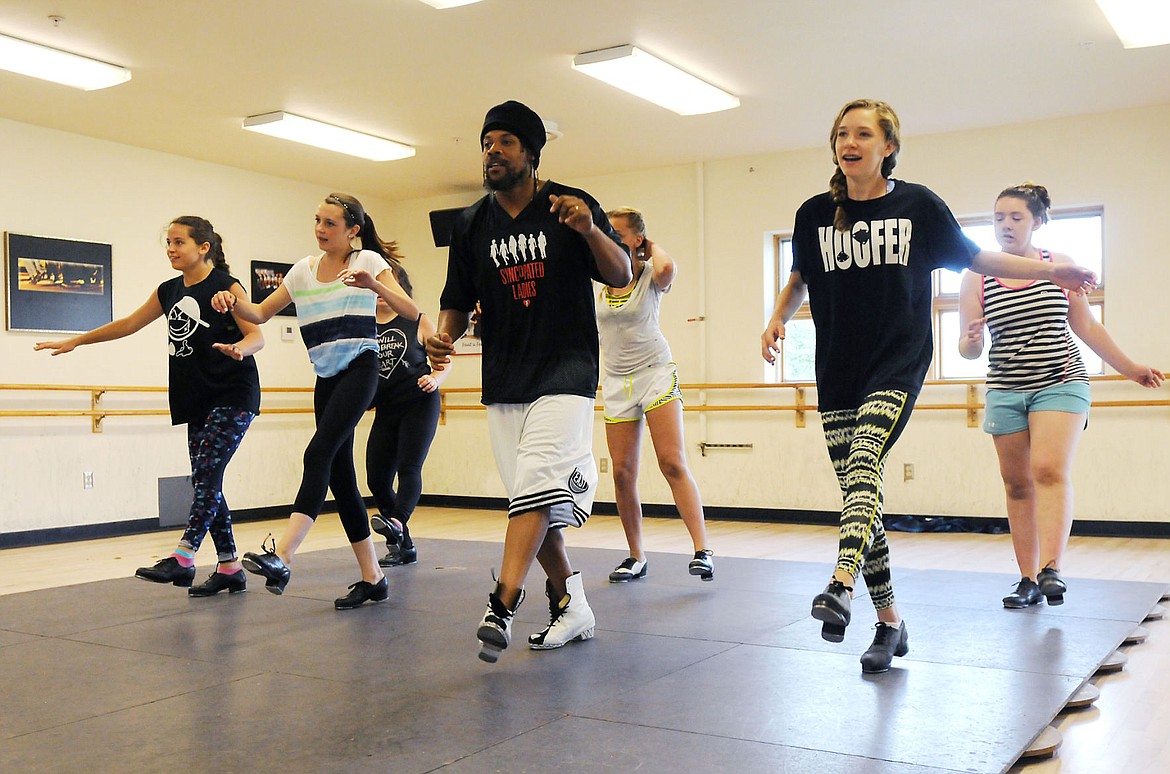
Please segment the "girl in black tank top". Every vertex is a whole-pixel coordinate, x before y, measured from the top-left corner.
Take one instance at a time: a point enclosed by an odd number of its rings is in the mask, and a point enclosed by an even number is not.
[[[371,407],[375,409],[375,417],[367,442],[366,462],[367,482],[379,511],[371,520],[371,528],[387,540],[388,554],[378,561],[382,568],[414,563],[418,554],[409,531],[408,523],[422,493],[422,467],[437,429],[441,406],[438,387],[450,375],[451,367],[432,373],[426,357],[425,340],[436,333],[434,322],[421,313],[416,320],[406,320],[379,300],[377,311],[379,354],[379,375],[377,391]],[[408,294],[413,294],[409,277],[399,263],[392,261],[391,266],[399,283]]]

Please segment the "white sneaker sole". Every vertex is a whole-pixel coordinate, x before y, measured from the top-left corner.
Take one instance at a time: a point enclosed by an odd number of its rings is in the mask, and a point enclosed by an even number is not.
[[[530,649],[535,650],[547,650],[558,649],[571,642],[576,640],[583,641],[588,640],[593,638],[595,633],[595,627],[590,627],[577,635],[557,644],[543,643],[529,643]]]

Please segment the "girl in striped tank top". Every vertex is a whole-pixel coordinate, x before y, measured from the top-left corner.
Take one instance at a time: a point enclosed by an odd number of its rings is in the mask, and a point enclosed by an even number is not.
[[[1092,314],[1086,296],[1070,293],[1045,280],[1017,281],[965,272],[960,295],[960,355],[974,360],[984,352],[984,327],[991,333],[984,428],[994,439],[1006,493],[1008,518],[1021,580],[1003,602],[1004,608],[1025,608],[1046,599],[1049,605],[1062,604],[1066,585],[1060,576],[1061,558],[1071,530],[1073,495],[1070,475],[1073,453],[1086,424],[1090,402],[1088,376],[1073,333],[1116,371],[1145,387],[1158,387],[1165,377],[1157,369],[1136,363],[1127,357]],[[1044,187],[1027,181],[1002,191],[996,201],[994,217],[996,239],[1005,252],[1036,260],[1071,263],[1070,257],[1033,247],[1032,233],[1049,220],[1050,197]]]

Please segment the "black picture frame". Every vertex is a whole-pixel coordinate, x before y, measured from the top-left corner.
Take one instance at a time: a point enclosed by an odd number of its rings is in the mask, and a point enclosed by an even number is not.
[[[112,244],[47,237],[5,232],[6,330],[54,333],[82,333],[112,321]]]
[[[281,286],[285,277],[294,264],[260,261],[251,261],[250,300],[254,303],[259,304]],[[295,304],[290,304],[276,314],[280,316],[296,316]]]

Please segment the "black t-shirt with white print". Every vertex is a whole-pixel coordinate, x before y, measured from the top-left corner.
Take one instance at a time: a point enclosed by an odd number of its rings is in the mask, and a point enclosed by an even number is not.
[[[461,213],[453,228],[446,281],[440,307],[470,313],[478,300],[483,306],[479,329],[482,342],[482,403],[529,403],[544,395],[567,394],[595,397],[598,380],[599,349],[591,280],[603,281],[585,237],[562,223],[550,211],[550,196],[576,195],[589,205],[595,225],[618,244],[622,244],[597,201],[583,191],[547,181],[526,208],[513,220],[490,194]]]
[[[397,315],[387,323],[377,323],[379,354],[379,377],[377,391],[370,407],[397,406],[435,393],[426,393],[418,385],[419,378],[431,372],[427,359],[425,348],[418,340],[421,317],[412,321]]]
[[[936,268],[967,269],[980,249],[964,235],[946,203],[924,186],[896,180],[893,189],[877,199],[845,202],[845,209],[854,226],[844,234],[832,227],[836,208],[828,191],[811,198],[797,211],[793,240],[794,266],[808,287],[810,305],[816,332],[816,369],[819,407],[821,411],[856,408],[868,394],[885,389],[902,390],[917,396],[933,355],[931,274]]]
[[[239,362],[214,349],[212,343],[233,344],[244,337],[231,313],[222,314],[211,308],[210,299],[219,291],[229,289],[239,281],[221,269],[214,269],[205,279],[191,287],[184,286],[182,275],[165,282],[157,288],[157,296],[168,324],[169,398],[172,425],[204,421],[212,407],[237,408],[259,414],[260,392],[258,373],[254,358],[249,355]]]

